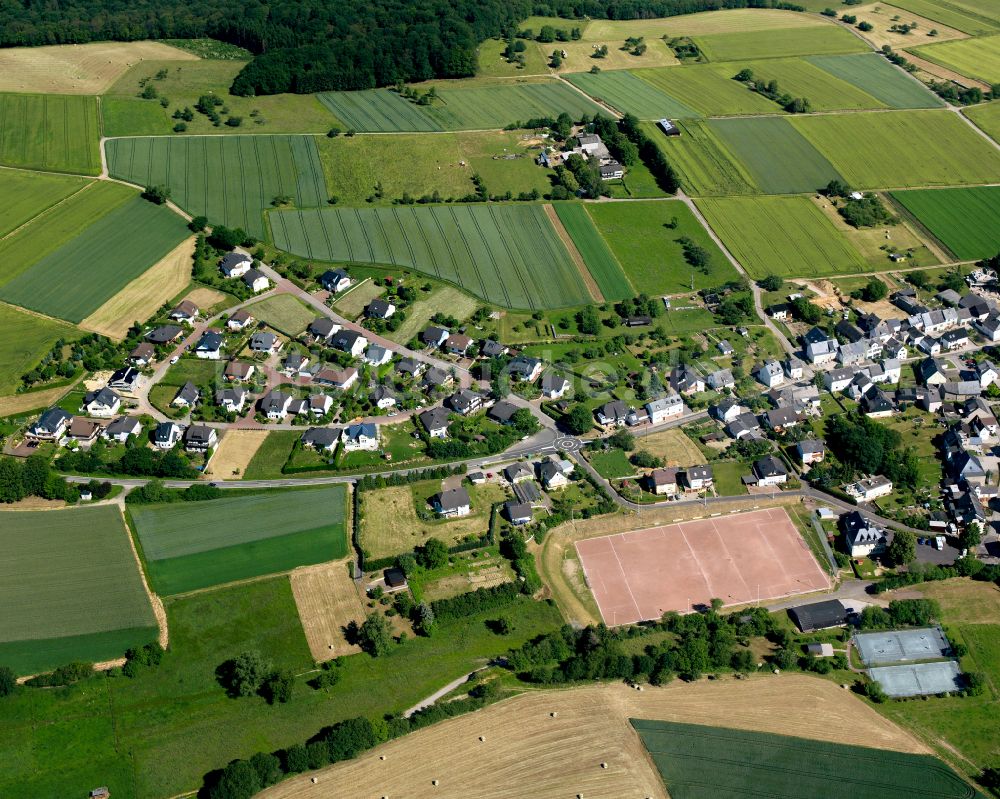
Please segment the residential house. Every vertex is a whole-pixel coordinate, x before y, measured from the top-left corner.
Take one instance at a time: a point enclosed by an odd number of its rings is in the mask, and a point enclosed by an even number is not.
[[[754,375],[758,381],[768,388],[773,388],[784,382],[785,376],[783,368],[779,362],[775,360],[766,361],[755,370]]]
[[[251,268],[243,275],[242,279],[245,285],[249,288],[256,294],[265,291],[269,288],[270,283],[266,275],[260,270]]]
[[[940,388],[946,400],[951,401],[963,401],[968,398],[979,396],[981,392],[980,383],[976,380],[964,380],[962,381],[946,381]]]
[[[393,354],[392,350],[377,344],[373,344],[369,345],[365,352],[364,359],[366,363],[372,366],[377,367],[381,366],[391,361]]]
[[[156,348],[151,342],[141,342],[129,353],[129,362],[138,367],[143,367],[152,363],[156,357]]]
[[[534,479],[534,473],[532,468],[529,464],[522,462],[516,462],[504,468],[503,473],[506,480],[512,485],[520,482]]]
[[[310,361],[308,355],[298,352],[289,352],[282,361],[281,369],[282,373],[289,377],[299,377],[308,374],[308,365]]]
[[[336,349],[347,353],[353,357],[358,357],[364,352],[369,343],[367,339],[361,334],[356,331],[347,329],[343,329],[334,334],[330,342],[331,346]]]
[[[817,439],[806,439],[797,443],[796,450],[800,461],[804,467],[809,467],[817,463],[821,463],[825,457],[825,443]]]
[[[120,443],[125,443],[130,436],[139,436],[142,432],[142,425],[136,417],[126,416],[121,416],[110,423],[103,431],[103,435],[106,439]]]
[[[623,165],[612,159],[599,165],[599,170],[602,181],[620,179],[624,177],[625,171]]]
[[[770,306],[766,311],[772,320],[781,321],[788,321],[791,313],[791,305],[787,303],[781,303]]]
[[[394,407],[398,404],[398,399],[394,391],[389,386],[382,384],[378,384],[373,390],[370,398],[376,407],[382,410],[387,410]]]
[[[836,340],[825,338],[817,342],[810,342],[805,345],[804,353],[807,360],[813,365],[820,366],[830,363],[836,360],[839,350]]]
[[[534,382],[542,373],[544,364],[538,359],[520,355],[511,360],[507,366],[508,371],[511,378],[516,381],[529,382]]]
[[[171,402],[171,407],[184,408],[194,408],[196,404],[200,401],[201,396],[200,391],[193,382],[188,381],[178,389]]]
[[[507,400],[501,400],[491,407],[487,412],[486,416],[493,421],[504,425],[511,424],[514,416],[520,408]]]
[[[921,383],[927,386],[939,386],[947,382],[944,366],[933,358],[926,358],[917,365],[917,376]]]
[[[310,395],[307,401],[308,407],[308,412],[315,417],[322,417],[327,415],[331,410],[333,406],[333,400],[329,395],[322,393]]]
[[[251,336],[249,342],[249,347],[252,352],[271,355],[277,352],[282,348],[283,343],[275,334],[264,331],[258,331]]]
[[[599,424],[603,426],[619,426],[625,423],[628,412],[628,408],[625,402],[621,400],[612,400],[597,408],[595,412],[596,418]]]
[[[317,451],[334,452],[342,434],[340,428],[316,427],[312,427],[305,431],[301,437],[303,446],[311,448]]]
[[[247,393],[245,389],[238,387],[219,389],[215,394],[216,404],[229,413],[241,413],[245,406],[247,398]]]
[[[940,410],[943,404],[943,392],[941,386],[931,386],[927,387],[918,387],[917,406],[929,413],[935,413]]]
[[[712,389],[716,391],[721,391],[725,389],[732,389],[736,384],[730,369],[722,369],[711,373],[707,376],[706,381],[707,385]]]
[[[519,502],[515,500],[510,500],[504,503],[504,511],[507,517],[512,524],[519,526],[530,523],[533,517],[533,513],[531,505],[527,503]]]
[[[978,319],[973,322],[973,326],[991,343],[997,343],[1000,339],[1000,315],[993,314],[981,320]]]
[[[420,421],[431,438],[438,438],[442,439],[447,437],[450,415],[445,408],[438,406],[422,412],[419,416]]]
[[[908,355],[908,350],[905,344],[894,336],[885,341],[883,345],[883,353],[887,358],[894,359],[901,361],[907,359]]]
[[[468,336],[464,334],[454,334],[449,336],[444,345],[445,350],[450,353],[455,355],[464,356],[472,343],[472,339]]]
[[[454,378],[452,374],[437,367],[431,367],[424,375],[422,382],[425,387],[430,388],[441,388],[449,386],[454,383]]]
[[[567,474],[560,465],[559,459],[547,459],[539,464],[538,470],[539,478],[547,491],[556,490],[564,487],[569,484],[569,478]]]
[[[169,318],[192,326],[199,314],[199,309],[192,301],[185,299],[172,309],[169,314]]]
[[[961,295],[952,289],[945,289],[937,294],[935,297],[941,303],[948,306],[958,306],[962,299]]]
[[[273,389],[268,394],[261,398],[259,405],[261,414],[262,412],[269,420],[282,420],[289,412],[289,407],[293,399],[292,395],[277,389]]]
[[[108,387],[118,391],[122,391],[128,393],[134,392],[137,387],[140,380],[141,374],[138,369],[131,366],[127,366],[114,371],[108,382]]]
[[[330,386],[339,390],[345,391],[355,384],[358,378],[358,370],[353,367],[348,367],[343,369],[325,369],[321,370],[314,375],[312,379],[315,384]]]
[[[352,280],[344,269],[326,270],[320,277],[319,280],[320,285],[327,291],[333,294],[340,293],[350,287]]]
[[[714,475],[711,466],[694,466],[688,468],[681,473],[681,479],[686,491],[700,491],[709,489],[714,486]]]
[[[381,298],[374,298],[368,305],[365,310],[365,316],[370,319],[380,319],[384,320],[389,318],[396,312],[396,307],[393,303]]]
[[[861,399],[859,404],[861,410],[867,418],[884,418],[893,415],[896,411],[895,403],[880,387],[872,386]]]
[[[676,496],[678,489],[678,475],[680,470],[674,467],[655,469],[649,473],[645,479],[649,491],[654,494],[660,496]]]
[[[845,491],[860,502],[868,502],[893,493],[893,484],[889,479],[881,475],[877,475],[868,478],[864,478],[846,486]]]
[[[102,430],[102,426],[94,420],[83,417],[73,417],[66,434],[68,438],[82,445],[89,445],[94,442]]]
[[[866,340],[854,343],[849,343],[841,345],[837,355],[837,360],[842,366],[846,367],[859,364],[867,358],[869,349]]]
[[[957,329],[950,330],[942,334],[940,341],[943,348],[949,351],[954,351],[968,346],[970,342],[967,331],[961,327]]]
[[[848,343],[857,343],[865,340],[866,336],[861,330],[846,320],[842,320],[835,325],[835,334]]]
[[[146,339],[155,345],[161,345],[173,342],[183,334],[183,328],[176,325],[165,325],[155,328],[146,334]]]
[[[421,341],[427,346],[433,348],[439,348],[446,342],[450,334],[449,330],[436,326],[430,326],[420,334]]]
[[[293,398],[289,404],[288,409],[288,414],[292,416],[307,416],[310,411],[308,399],[300,398]]]
[[[742,412],[735,419],[727,424],[725,430],[726,434],[736,440],[759,440],[763,438],[759,421],[753,413],[747,412]]]
[[[917,339],[917,346],[920,351],[932,357],[935,357],[940,354],[942,347],[941,341],[937,338],[931,335],[925,335]]]
[[[239,278],[245,276],[252,266],[252,259],[247,255],[235,252],[230,252],[224,256],[220,263],[220,269],[224,277],[229,278]]]
[[[413,358],[406,357],[400,359],[395,366],[397,372],[405,376],[417,377],[427,368],[425,363]]]
[[[947,465],[952,478],[958,483],[964,482],[970,486],[983,485],[987,482],[987,472],[978,456],[969,452],[958,452]]]
[[[748,412],[749,409],[745,407],[735,398],[726,398],[709,408],[709,415],[718,421],[723,424],[729,424],[742,414]]]
[[[509,348],[498,341],[491,339],[485,339],[480,346],[480,356],[487,358],[492,358],[501,357],[505,355],[509,352]]]
[[[237,361],[228,361],[224,369],[223,376],[225,380],[232,382],[245,382],[249,380],[253,374],[255,370],[254,364]]]
[[[565,377],[554,372],[548,371],[542,377],[540,386],[542,395],[545,399],[552,400],[561,399],[569,388],[571,384]]]
[[[447,401],[448,405],[457,413],[464,415],[468,415],[483,409],[486,397],[480,393],[469,389],[462,389],[449,397]]]
[[[867,370],[862,370],[855,373],[854,378],[848,386],[846,392],[852,400],[859,401],[869,390],[873,388],[874,384]]]
[[[733,346],[726,340],[721,340],[716,345],[721,355],[725,356],[729,356],[733,354],[735,350]]]
[[[333,337],[337,333],[341,330],[341,326],[330,319],[326,317],[318,317],[309,324],[307,331],[314,341],[328,343]]]
[[[218,440],[218,436],[215,429],[202,424],[193,424],[185,431],[184,435],[185,449],[190,452],[205,452],[216,445]]]
[[[245,308],[241,308],[234,312],[227,321],[227,328],[233,332],[239,332],[250,326],[255,320],[251,312]]]
[[[852,558],[864,558],[880,554],[885,551],[888,540],[886,533],[880,528],[866,519],[858,510],[843,515],[840,519],[840,525],[845,537],[845,549]]]
[[[802,360],[793,355],[788,355],[783,363],[784,372],[789,379],[795,381],[803,378],[805,365]]]
[[[156,447],[163,450],[167,450],[171,449],[181,440],[183,432],[182,428],[175,422],[165,421],[158,424],[153,435],[153,442]]]
[[[441,516],[447,518],[466,516],[471,513],[471,501],[467,490],[462,486],[442,491],[432,497],[432,504],[436,512]]]
[[[1000,370],[989,360],[984,360],[977,363],[975,369],[976,375],[979,380],[981,389],[985,391],[990,385],[997,384],[1000,380]]]
[[[959,308],[968,311],[971,320],[979,320],[984,319],[989,316],[993,308],[994,303],[976,294],[968,293],[960,299],[958,304]]]
[[[703,377],[691,366],[684,363],[673,368],[669,377],[669,384],[671,389],[678,394],[684,395],[688,395],[705,391],[705,383]]]
[[[777,408],[764,412],[762,416],[763,423],[770,429],[778,433],[791,429],[798,425],[801,421],[800,415],[796,409],[792,408]]]
[[[221,358],[221,353],[224,343],[224,338],[222,334],[212,330],[208,330],[203,333],[195,348],[195,353],[196,357],[203,359],[217,360]]]
[[[752,468],[753,474],[752,480],[760,487],[770,487],[783,484],[787,481],[788,473],[782,462],[772,454],[755,461]]]
[[[85,395],[81,410],[92,416],[102,418],[109,418],[115,415],[121,407],[121,399],[117,393],[109,388],[105,387],[94,391],[89,392]]]
[[[373,451],[379,448],[379,433],[378,426],[373,423],[351,424],[344,429],[341,439],[345,452],[360,451]]]
[[[645,409],[649,417],[649,423],[655,425],[668,420],[676,418],[682,415],[684,411],[684,406],[683,401],[679,395],[675,394],[671,394],[646,403]]]

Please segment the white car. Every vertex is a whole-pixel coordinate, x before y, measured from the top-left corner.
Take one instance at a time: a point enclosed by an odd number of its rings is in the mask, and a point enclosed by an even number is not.
[[[169,361],[170,365],[172,365],[176,364],[179,360],[180,356],[179,355],[175,355]]]

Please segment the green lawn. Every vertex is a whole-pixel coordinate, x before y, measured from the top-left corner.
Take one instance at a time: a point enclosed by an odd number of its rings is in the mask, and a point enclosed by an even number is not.
[[[156,624],[128,538],[128,533],[116,505],[91,508],[37,511],[1,511],[0,518],[6,553],[0,561],[0,604],[5,610],[0,616],[0,662],[23,674],[52,668],[70,659],[107,659],[121,656],[127,647],[156,638]]]
[[[99,218],[64,245],[39,260],[0,289],[0,298],[13,304],[78,323],[95,311],[109,299],[165,256],[190,234],[182,218],[165,207],[155,205],[133,194],[132,199]],[[81,274],[81,265],[86,265],[85,278]],[[24,229],[29,235],[34,225]]]
[[[661,202],[597,203],[585,207],[636,291],[651,295],[682,292],[700,288],[715,286],[736,277],[735,271],[685,204],[678,201]],[[679,239],[687,237],[710,254],[707,271],[693,268],[686,262]],[[676,220],[676,227],[668,227]]]
[[[810,56],[806,60],[834,76],[852,84],[890,107],[899,109],[916,108],[936,108],[944,105],[943,101],[930,91],[918,80],[906,74],[880,55],[872,53],[825,56]]]
[[[857,251],[852,248],[817,207],[806,197],[765,197],[761,198],[716,198],[699,200],[698,205],[717,234],[752,277],[761,278],[770,274],[801,277],[868,271],[868,267]]]
[[[556,203],[554,207],[561,222],[580,252],[589,271],[596,281],[604,298],[608,300],[621,300],[635,295],[621,267],[605,241],[598,232],[586,210],[582,205],[574,203]]]
[[[712,464],[716,493],[723,496],[735,496],[747,493],[747,489],[741,478],[751,472],[750,466],[741,462],[726,461]]]
[[[508,308],[537,308],[575,306],[590,300],[576,267],[540,205],[526,203],[506,205],[440,205],[378,208],[329,208],[297,212],[282,211],[269,214],[276,247],[294,254],[319,260],[403,266],[413,268],[452,283],[481,298]]]
[[[276,578],[166,602],[172,644],[161,665],[132,679],[97,679],[60,691],[23,691],[4,703],[4,724],[0,725],[0,758],[7,766],[0,778],[0,794],[61,797],[78,795],[81,786],[107,785],[116,799],[160,799],[197,790],[206,771],[223,767],[229,760],[304,742],[325,726],[355,715],[374,717],[401,711],[487,659],[557,626],[562,622],[555,607],[521,598],[509,613],[516,621],[511,636],[495,636],[483,623],[496,612],[439,625],[433,638],[412,638],[383,659],[357,655],[341,659],[341,679],[330,694],[305,687],[312,664],[287,578]],[[257,649],[277,666],[299,674],[291,703],[269,706],[260,698],[229,699],[214,678],[216,666],[248,649]]]
[[[271,479],[283,477],[281,469],[288,460],[295,443],[301,436],[301,432],[295,431],[271,431],[258,449],[244,471],[244,479]]]
[[[762,31],[720,33],[692,37],[700,50],[712,62],[810,55],[862,52],[868,50],[868,45],[849,31],[833,25],[820,25],[816,27]]]
[[[190,356],[181,358],[176,364],[169,367],[159,384],[179,387],[190,381],[199,386],[207,385],[220,376],[223,367],[219,362]]]
[[[98,144],[100,135],[95,98],[82,96],[19,94],[0,94],[0,164],[34,169],[96,175],[100,173],[101,166]]]
[[[945,111],[900,111],[889,113],[796,116],[789,120],[830,162],[854,188],[898,188],[922,186],[975,184],[992,181],[991,176],[1000,175],[1000,152],[952,113]]]
[[[291,295],[278,295],[263,300],[253,305],[254,316],[280,332],[292,337],[299,336],[317,316],[317,311]]]
[[[18,386],[22,375],[34,368],[59,338],[70,340],[80,336],[78,330],[67,324],[26,313],[16,308],[0,303],[0,395],[11,394]]]
[[[588,455],[589,460],[599,474],[608,479],[613,479],[632,476],[637,472],[636,468],[629,462],[627,453],[619,449],[610,449],[605,451],[596,451]]]
[[[667,137],[652,123],[643,123],[643,128],[662,151],[679,176],[682,186],[686,193],[693,196],[740,195],[757,194],[761,192],[749,171],[723,143],[714,132],[710,121],[689,119],[677,122],[682,132],[680,136]]]
[[[973,260],[991,257],[1000,251],[1000,187],[972,187],[964,188],[894,192],[892,196],[956,256],[956,260]]]
[[[0,237],[6,236],[12,231],[88,185],[89,181],[84,179],[44,174],[2,170],[0,174],[0,196],[4,196],[4,202],[0,210]]]

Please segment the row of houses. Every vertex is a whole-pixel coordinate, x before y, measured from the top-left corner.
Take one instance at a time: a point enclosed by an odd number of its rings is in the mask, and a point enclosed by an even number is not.
[[[640,408],[636,408],[621,400],[612,400],[596,408],[594,414],[598,424],[606,428],[623,426],[654,425],[677,418],[683,415],[685,408],[682,398],[675,392],[648,402]]]

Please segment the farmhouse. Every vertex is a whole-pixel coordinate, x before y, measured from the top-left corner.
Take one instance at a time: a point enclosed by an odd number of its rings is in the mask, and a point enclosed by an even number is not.
[[[216,445],[218,438],[215,429],[202,424],[193,424],[186,430],[184,435],[185,449],[190,452],[205,452]]]
[[[341,439],[345,452],[349,452],[362,450],[371,451],[378,449],[379,443],[379,433],[378,426],[373,423],[363,423],[350,425],[344,429]]]
[[[224,344],[224,339],[221,333],[210,330],[203,333],[195,348],[195,356],[202,359],[218,360],[221,356],[221,350]]]
[[[848,554],[853,558],[869,557],[882,553],[885,549],[887,542],[887,535],[883,530],[871,523],[858,510],[842,515],[840,525],[845,537],[845,547]]]
[[[170,319],[190,325],[197,319],[199,312],[198,308],[191,300],[182,300],[179,304],[172,309],[169,315]]]
[[[449,419],[449,413],[442,407],[439,406],[423,412],[419,417],[421,423],[431,438],[446,438],[448,433]]]
[[[340,428],[314,427],[309,429],[301,436],[302,445],[319,451],[332,452],[336,447],[341,435]]]
[[[188,381],[178,389],[171,402],[171,407],[186,408],[192,408],[199,402],[201,394],[200,390],[190,381]]]
[[[242,279],[245,285],[252,290],[255,294],[265,291],[269,288],[270,284],[269,280],[263,272],[257,269],[250,269],[243,275]]]
[[[166,421],[158,424],[154,431],[153,438],[154,445],[160,449],[166,450],[171,449],[181,440],[182,434],[182,430],[180,426],[173,422]]]
[[[220,263],[220,269],[225,278],[237,278],[242,277],[251,269],[252,263],[252,259],[247,255],[235,252],[230,252],[224,256]]]
[[[319,277],[319,282],[324,289],[334,294],[344,291],[351,285],[351,280],[347,272],[341,268],[334,270],[327,270]]]
[[[471,513],[471,501],[467,491],[463,486],[443,491],[435,495],[432,500],[433,507],[438,514],[447,518],[466,516]]]
[[[233,332],[238,332],[243,330],[255,321],[253,315],[245,308],[241,308],[234,312],[229,318],[227,322],[227,328]]]
[[[600,165],[600,175],[602,180],[611,180],[623,178],[625,173],[624,168],[618,161],[612,159]]]
[[[92,416],[103,418],[109,418],[115,415],[121,406],[121,398],[110,388],[105,387],[94,391],[89,392],[85,395],[81,410]]]

